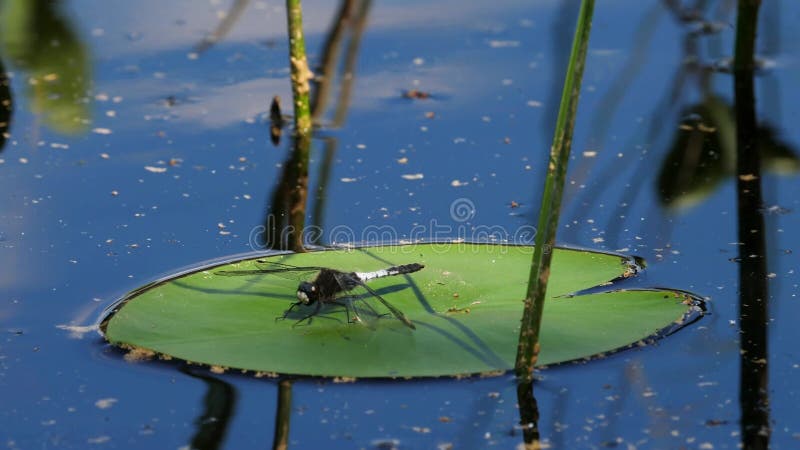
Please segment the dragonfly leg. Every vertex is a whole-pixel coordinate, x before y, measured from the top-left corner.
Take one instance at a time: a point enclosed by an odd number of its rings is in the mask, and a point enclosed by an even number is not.
[[[304,317],[296,322],[293,326],[293,327],[303,322],[303,321],[308,320],[309,325],[310,325],[313,317],[318,314],[321,309],[322,303],[321,301],[317,301],[313,312]]]
[[[346,311],[347,321],[349,323],[363,323],[362,319],[359,315],[357,310],[353,307],[352,302],[352,297],[345,297],[341,299],[345,302],[344,303],[336,301],[335,303],[344,307]],[[351,310],[352,312],[352,318],[351,315]]]
[[[279,317],[276,317],[275,321],[282,320],[286,319],[286,318],[292,310],[295,307],[302,304],[301,302],[296,302],[292,304],[289,309],[284,312],[283,316]]]

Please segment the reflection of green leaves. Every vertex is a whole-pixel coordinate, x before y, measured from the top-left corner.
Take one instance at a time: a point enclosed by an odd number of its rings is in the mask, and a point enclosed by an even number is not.
[[[662,165],[657,182],[662,204],[672,209],[681,209],[690,207],[700,202],[713,192],[721,182],[735,173],[736,144],[735,139],[735,121],[732,108],[721,99],[711,96],[702,103],[688,109],[673,139],[670,150]],[[788,144],[779,140],[772,129],[763,125],[759,130],[759,148],[765,170],[779,174],[796,173],[800,168],[800,162]]]
[[[274,257],[276,261],[302,266],[325,266],[348,270],[373,270],[394,264],[421,262],[426,268],[407,276],[374,280],[370,285],[416,324],[414,332],[392,317],[379,318],[371,330],[367,325],[347,323],[344,307],[328,306],[311,323],[294,326],[298,316],[276,321],[293,302],[298,282],[273,275],[221,276],[214,272],[254,268],[253,258],[172,278],[133,292],[101,326],[108,340],[118,345],[139,347],[186,360],[240,369],[303,375],[371,377],[436,376],[507,370],[513,368],[532,247],[468,244],[433,244],[303,253]],[[682,303],[686,296],[672,291],[622,291],[570,297],[566,294],[605,283],[626,273],[625,257],[574,250],[556,249],[545,307],[539,364],[550,364],[594,355],[634,344],[681,320],[692,307]],[[309,310],[298,306],[294,312],[301,316]]]
[[[0,11],[0,25],[2,44],[5,53],[15,65],[29,72],[28,84],[33,111],[43,115],[46,124],[58,132],[77,133],[85,130],[89,121],[89,104],[87,98],[90,82],[90,69],[85,48],[72,29],[69,22],[58,10],[58,2],[50,0],[5,0]]]
[[[658,185],[662,203],[673,208],[681,208],[691,206],[699,202],[713,191],[726,175],[732,173],[735,162],[735,154],[734,125],[732,112],[728,106],[718,99],[711,97],[705,102],[689,109],[677,131],[669,152],[661,168],[658,180]]]
[[[775,131],[770,127],[766,126],[759,127],[759,133],[758,137],[764,171],[775,173],[781,175],[789,175],[797,173],[800,169],[800,161],[788,143],[781,140],[775,135]]]

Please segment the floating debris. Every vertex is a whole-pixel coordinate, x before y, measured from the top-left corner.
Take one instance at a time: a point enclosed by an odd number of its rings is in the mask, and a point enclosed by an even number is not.
[[[412,90],[407,90],[402,93],[403,97],[409,99],[422,100],[429,99],[431,96],[431,94],[427,92],[415,89],[410,89]]]

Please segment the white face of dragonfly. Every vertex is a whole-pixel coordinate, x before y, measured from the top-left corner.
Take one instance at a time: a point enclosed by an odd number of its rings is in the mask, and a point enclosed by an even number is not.
[[[306,305],[311,303],[311,298],[316,296],[316,287],[312,283],[302,282],[298,288],[296,294],[298,301]]]

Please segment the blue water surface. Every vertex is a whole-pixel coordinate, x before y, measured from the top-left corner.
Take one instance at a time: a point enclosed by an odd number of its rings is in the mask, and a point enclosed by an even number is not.
[[[203,379],[179,370],[179,364],[154,362],[128,363],[97,334],[73,327],[94,324],[103,310],[128,291],[187,265],[252,250],[291,143],[285,138],[274,148],[265,119],[273,95],[280,95],[285,113],[292,114],[284,4],[276,1],[250,1],[229,33],[200,54],[194,47],[215,28],[233,2],[69,0],[58,5],[90,54],[93,83],[89,97],[91,120],[84,134],[66,135],[52,131],[32,109],[27,72],[5,58],[15,102],[9,140],[0,154],[0,413],[0,448],[186,448],[214,418],[203,417],[206,394],[224,392],[231,404],[221,449],[268,447],[273,443],[277,381],[191,369]],[[689,62],[717,63],[731,57],[736,13],[715,2],[701,15],[720,26],[715,34],[691,37],[698,24],[683,22],[661,2],[619,1],[597,3],[558,238],[561,244],[642,255],[649,265],[639,284],[687,289],[709,298],[711,315],[663,341],[588,363],[542,369],[536,388],[542,437],[552,448],[737,448],[740,442],[737,231],[735,179],[728,176],[694,206],[674,211],[661,204],[655,183],[684,111],[710,93],[731,104],[734,79],[725,72],[703,78],[687,68]],[[341,127],[333,127],[340,76],[312,148],[310,211],[315,207],[325,152],[336,145],[322,208],[309,218],[327,232],[326,241],[363,240],[378,228],[383,238],[471,238],[474,227],[490,226],[509,235],[535,222],[578,2],[464,1],[433,2],[371,2],[354,66],[352,92]],[[370,381],[342,384],[321,380],[298,380],[292,387],[291,448],[513,448],[522,442],[512,376],[460,380]],[[800,446],[800,381],[798,263],[796,255],[800,182],[795,172],[763,176],[769,281],[769,386],[772,448]],[[797,155],[800,131],[793,119],[800,115],[800,3],[788,0],[762,3],[758,51],[766,66],[756,81],[757,115]],[[304,2],[306,45],[315,66],[339,5],[311,0]],[[402,98],[411,88],[431,94],[427,100]],[[458,205],[470,207],[468,216],[456,215]]]

